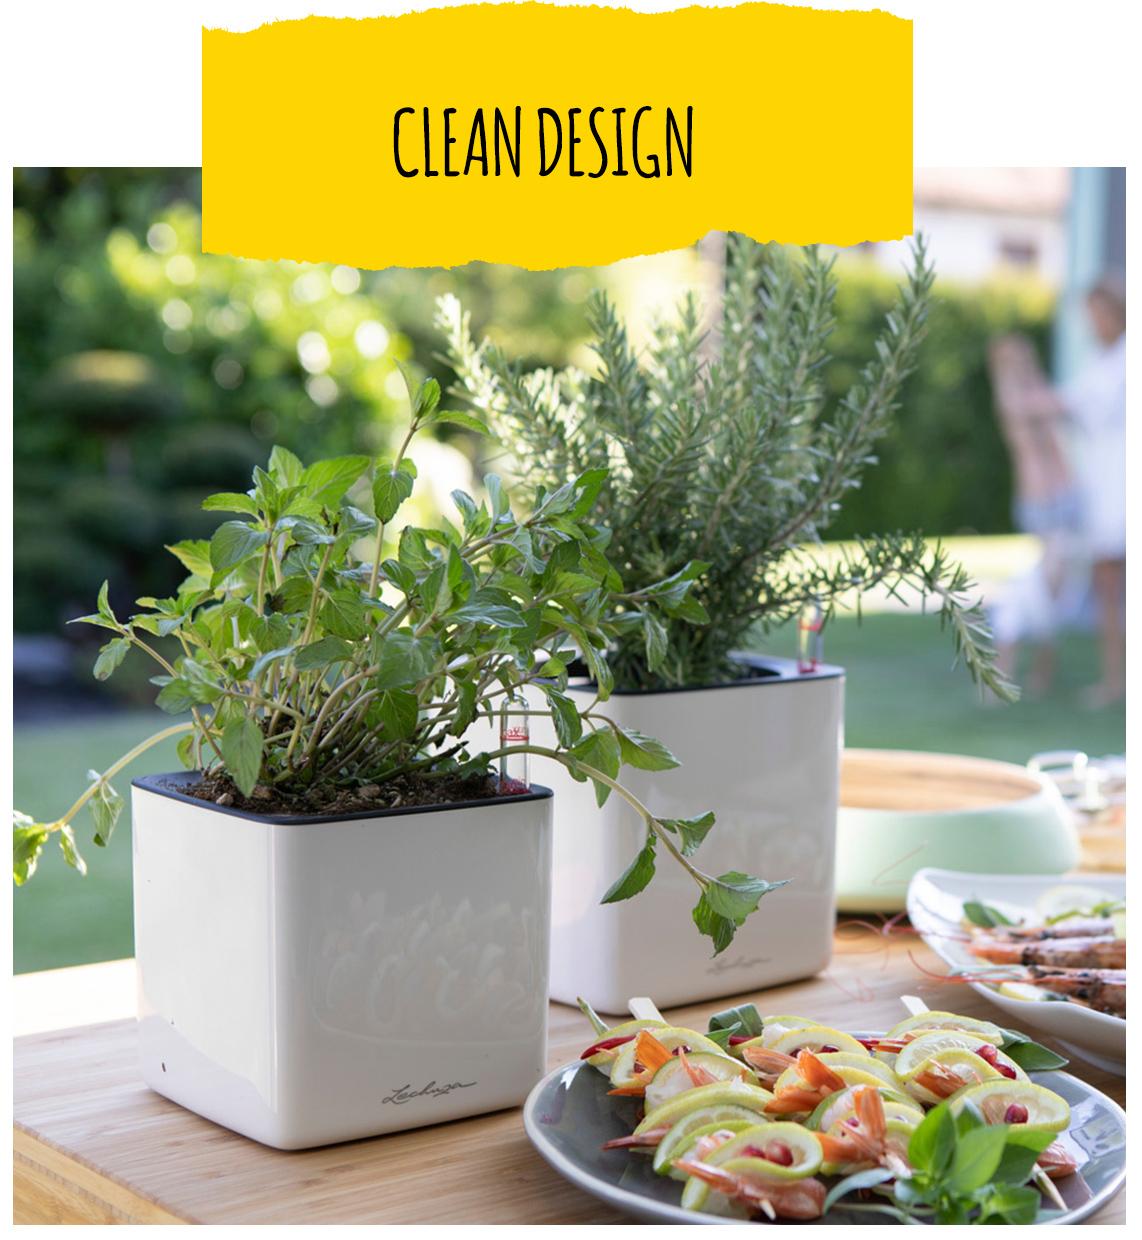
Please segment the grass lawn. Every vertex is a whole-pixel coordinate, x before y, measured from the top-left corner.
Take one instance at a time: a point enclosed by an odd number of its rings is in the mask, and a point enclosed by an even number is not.
[[[1024,762],[1036,750],[1079,747],[1094,755],[1125,751],[1125,713],[1122,707],[1087,713],[1078,704],[1079,689],[1097,679],[1095,641],[1087,636],[1069,636],[1060,652],[1058,681],[1050,698],[1009,707],[984,707],[962,669],[951,670],[951,645],[935,619],[885,612],[866,616],[860,627],[852,617],[838,617],[826,633],[826,658],[847,668],[846,742],[852,746],[942,750]],[[132,953],[130,832],[125,818],[106,852],[89,845],[90,829],[85,820],[78,831],[91,870],[85,879],[68,869],[53,846],[30,884],[14,892],[14,967],[19,972],[125,957]],[[145,735],[170,721],[155,711],[24,726],[16,731],[14,751],[15,805],[42,818],[63,812],[82,789],[87,768],[103,769]],[[172,742],[147,754],[135,772],[178,769]],[[774,634],[767,646],[776,654],[793,654],[792,633]],[[130,779],[119,779],[118,786],[126,794]]]

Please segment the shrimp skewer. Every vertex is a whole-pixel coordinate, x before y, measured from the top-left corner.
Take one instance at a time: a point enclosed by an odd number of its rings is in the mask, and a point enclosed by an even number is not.
[[[848,1171],[875,1166],[884,1166],[898,1176],[909,1177],[912,1171],[898,1143],[890,1141],[883,1101],[877,1089],[861,1086],[854,1095],[855,1126],[851,1121],[837,1126],[831,1133],[817,1133],[824,1157],[828,1162],[841,1165]],[[957,1079],[957,1087],[964,1081]]]
[[[823,1211],[826,1189],[822,1182],[810,1176],[790,1181],[781,1181],[746,1172],[733,1172],[693,1159],[683,1159],[675,1163],[676,1168],[704,1182],[720,1193],[756,1211],[761,1211],[771,1218],[810,1219],[819,1218]]]
[[[1045,966],[1057,968],[1080,968],[1123,969],[1126,962],[1126,941],[1110,936],[1079,938],[1064,938],[1029,942],[1007,941],[981,936],[970,945],[971,953],[995,963]]]
[[[1069,999],[1085,1002],[1095,1010],[1126,1018],[1126,971],[1116,969],[1054,969],[1033,965],[1027,970],[1026,979],[1034,985]]]
[[[995,926],[988,929],[986,937],[1002,940],[1021,940],[1036,941],[1071,938],[1081,938],[1113,936],[1115,932],[1115,923],[1111,917],[1075,920],[1051,925],[1025,926]]]

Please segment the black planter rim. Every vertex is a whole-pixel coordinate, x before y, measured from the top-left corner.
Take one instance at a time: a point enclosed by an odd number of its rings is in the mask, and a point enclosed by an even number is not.
[[[613,688],[610,697],[637,697],[667,694],[681,694],[716,690],[787,685],[804,682],[844,678],[845,672],[842,667],[821,663],[815,670],[806,672],[798,671],[796,660],[781,657],[740,652],[731,652],[731,660],[749,667],[763,670],[769,674],[706,684],[634,689]],[[594,693],[596,689],[594,681],[569,681],[568,690]]]
[[[345,813],[284,815],[260,814],[230,806],[224,806],[181,792],[178,788],[202,778],[200,771],[180,771],[141,776],[130,781],[132,787],[213,812],[267,825],[300,825],[327,824],[406,816],[421,813],[447,812],[457,810],[500,806],[548,799],[554,795],[551,788],[532,783],[528,793],[502,795],[447,803],[355,811]]]

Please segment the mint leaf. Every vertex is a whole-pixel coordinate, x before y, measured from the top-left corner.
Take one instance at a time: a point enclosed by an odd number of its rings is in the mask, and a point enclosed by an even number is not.
[[[244,522],[231,521],[221,524],[210,540],[210,561],[215,574],[225,573],[239,565],[250,556],[261,550],[268,540],[268,533]]]
[[[679,762],[664,744],[654,738],[646,736],[634,729],[618,727],[618,738],[622,762],[634,768],[652,771],[668,770],[680,766]]]
[[[660,819],[660,824],[668,830],[678,834],[681,839],[681,851],[684,857],[691,857],[698,849],[715,824],[715,815],[709,811],[702,815],[686,819]],[[774,884],[770,886],[778,886],[782,884]]]
[[[248,495],[230,492],[212,494],[202,501],[201,507],[207,511],[226,511],[240,513],[257,517],[260,512],[258,504]]]
[[[13,834],[13,878],[17,886],[21,886],[34,875],[39,860],[50,833],[46,828],[33,822],[27,816],[17,812],[14,816],[16,821]]]
[[[586,732],[568,752],[571,757],[613,778],[618,776],[621,761],[619,744],[609,726]],[[610,787],[594,779],[597,804],[602,807],[610,793]],[[572,775],[581,781],[586,776],[582,773],[577,774],[573,766],[569,768]]]
[[[309,671],[327,668],[331,664],[351,659],[353,654],[353,647],[346,641],[341,638],[330,635],[297,649],[295,656],[295,665],[299,671]],[[259,660],[255,667],[256,672],[259,667],[263,661]]]
[[[628,899],[642,891],[653,878],[655,871],[655,850],[657,841],[652,831],[648,832],[646,843],[624,873],[612,885],[603,896],[601,902],[605,904]]]
[[[243,795],[249,796],[258,782],[261,766],[264,738],[262,730],[253,720],[243,717],[230,722],[223,731],[221,741],[221,751],[227,770]]]
[[[309,498],[325,508],[334,509],[351,486],[371,467],[372,459],[365,456],[344,456],[315,463],[304,470],[300,482]]]
[[[105,847],[109,841],[120,817],[124,803],[119,793],[97,771],[88,771],[88,778],[97,785],[88,805],[95,827],[94,842],[98,847]]]
[[[379,469],[374,479],[373,486],[374,508],[378,520],[384,523],[390,522],[403,502],[413,493],[414,477],[406,470],[396,466],[386,466]]]
[[[130,641],[125,638],[119,638],[111,641],[102,646],[93,668],[93,675],[97,680],[104,681],[119,667],[131,647]]]
[[[787,884],[788,880],[770,882],[736,871],[732,871],[713,879],[706,891],[705,896],[713,913],[732,920],[739,926],[755,910],[761,898],[769,892]]]

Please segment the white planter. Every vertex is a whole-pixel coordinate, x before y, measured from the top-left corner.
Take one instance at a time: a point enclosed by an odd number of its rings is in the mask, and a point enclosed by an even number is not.
[[[551,853],[551,791],[460,805],[318,819],[259,817],[210,805],[177,791],[193,774],[138,779],[133,786],[134,901],[141,1067],[152,1089],[209,1119],[272,1147],[303,1148],[430,1124],[519,1104],[545,1070]]]
[[[542,774],[556,789],[551,991],[556,1000],[573,1003],[580,994],[604,1012],[623,1012],[630,996],[649,995],[661,1006],[703,1001],[786,982],[818,972],[830,959],[834,927],[834,857],[840,753],[843,741],[843,672],[834,666],[799,675],[792,660],[750,657],[747,662],[772,674],[706,689],[613,695],[600,709],[618,723],[660,739],[683,765],[666,773],[623,769],[622,781],[660,817],[688,817],[712,808],[718,822],[694,859],[702,870],[713,875],[737,869],[771,880],[790,879],[789,885],[765,897],[726,951],[714,959],[711,941],[698,933],[690,914],[698,893],[694,883],[660,847],[656,878],[646,890],[626,902],[600,906],[599,899],[643,844],[643,831],[635,814],[615,794],[598,810],[592,785],[575,783],[562,767],[544,763]],[[537,718],[531,734],[550,744],[549,720]],[[572,686],[576,696],[592,691]]]

